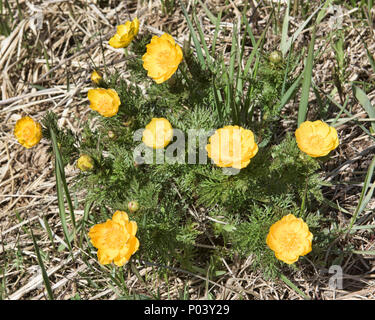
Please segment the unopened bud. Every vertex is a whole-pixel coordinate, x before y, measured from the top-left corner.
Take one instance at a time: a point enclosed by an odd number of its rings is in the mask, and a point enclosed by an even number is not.
[[[81,155],[77,162],[77,167],[82,171],[89,171],[93,169],[94,167],[94,162],[92,158],[90,156],[86,155]]]
[[[280,63],[282,61],[282,57],[280,52],[278,51],[274,51],[269,55],[269,59],[272,63],[276,64]]]
[[[139,203],[136,201],[130,201],[128,204],[128,209],[132,212],[136,212],[139,208]]]
[[[128,127],[132,125],[133,121],[133,119],[128,119],[128,120],[123,122],[123,125],[126,127]]]
[[[91,75],[91,78],[92,82],[98,85],[99,85],[103,78],[101,73],[95,70],[94,70]]]
[[[112,139],[115,138],[115,133],[113,131],[109,130],[108,133],[108,137]]]

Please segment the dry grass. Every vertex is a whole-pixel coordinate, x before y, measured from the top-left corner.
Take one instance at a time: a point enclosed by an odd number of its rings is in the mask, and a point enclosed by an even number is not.
[[[106,291],[96,290],[87,285],[89,280],[101,282],[94,273],[99,267],[97,261],[88,257],[92,263],[92,270],[81,260],[86,254],[75,248],[75,261],[63,250],[59,251],[52,247],[46,229],[46,221],[55,235],[54,241],[57,247],[63,242],[58,212],[53,166],[47,142],[43,141],[33,149],[27,151],[15,141],[13,134],[14,123],[22,116],[27,115],[40,120],[48,109],[59,114],[59,124],[77,132],[88,113],[86,93],[90,86],[89,76],[93,68],[107,65],[110,70],[117,69],[127,77],[121,52],[106,44],[117,23],[139,16],[141,23],[140,30],[147,29],[157,34],[169,30],[181,45],[189,32],[182,14],[178,8],[169,16],[162,13],[160,1],[110,1],[101,9],[97,2],[54,0],[34,2],[19,0],[23,16],[15,16],[11,27],[12,33],[6,38],[0,35],[0,86],[1,90],[0,113],[1,122],[0,161],[0,262],[3,272],[0,276],[0,284],[5,290],[1,295],[7,299],[46,299],[46,294],[29,230],[30,226],[38,238],[54,293],[55,299],[69,299],[79,292],[81,299],[117,299],[118,293],[108,285]],[[132,272],[126,281],[130,293],[142,294],[159,287],[161,299],[177,299],[188,284],[190,299],[206,298],[208,292],[217,299],[301,299],[300,295],[282,282],[274,282],[263,278],[262,274],[248,271],[252,256],[245,260],[235,259],[229,264],[224,260],[228,273],[207,286],[207,280],[180,271],[170,272],[168,283],[157,275],[155,266],[140,266],[140,274],[147,279],[145,286]],[[328,179],[337,181],[333,187],[326,187],[325,195],[349,212],[353,212],[358,202],[364,175],[374,153],[374,141],[351,121],[338,127],[341,144],[331,163],[327,164]],[[314,299],[375,299],[375,266],[373,256],[352,254],[340,263],[344,270],[344,290],[329,289],[327,270],[319,270],[314,266],[295,272],[291,280],[307,295]],[[345,39],[345,48],[348,60],[347,75],[349,81],[360,81],[374,84],[374,73],[371,68],[362,41],[367,43],[370,53],[375,51],[375,31],[370,27],[364,28],[357,12],[344,9],[343,26],[350,29]],[[314,68],[313,80],[322,92],[329,93],[334,87],[331,70],[336,62],[332,50],[327,50],[320,58]],[[252,16],[251,26],[255,36],[259,36],[266,24],[272,8],[270,1],[260,1],[257,9],[254,0],[247,16]],[[220,35],[220,49],[230,46],[233,19],[237,19],[240,1],[229,1],[222,23],[223,31]],[[374,250],[374,234],[367,231],[357,232],[350,242],[357,250]],[[362,119],[368,117],[353,97],[348,81],[343,87],[345,97],[349,97],[350,112]],[[327,17],[318,28],[316,49],[326,44],[326,37],[334,25]],[[206,17],[203,9],[199,7],[198,14],[209,42],[215,28]],[[286,129],[296,120],[298,97],[284,111],[291,117],[282,123]],[[278,48],[280,37],[270,30],[264,47],[270,50]],[[374,224],[375,201],[371,201],[365,213],[366,224]],[[77,217],[82,216],[84,195],[76,193]],[[309,32],[304,32],[296,41],[297,48],[304,47],[309,40]],[[212,0],[204,2],[214,11],[223,8],[222,1]],[[351,216],[337,210],[339,222],[344,226]],[[68,184],[74,177],[75,168],[67,167]],[[293,28],[298,27],[302,17],[297,16],[290,21]],[[375,86],[368,95],[375,106]],[[315,95],[311,95],[311,104],[317,104]],[[15,1],[10,1],[11,8],[16,8]],[[330,115],[336,115],[339,110],[331,110]],[[191,0],[186,6],[191,8]],[[347,244],[342,238],[343,247]]]

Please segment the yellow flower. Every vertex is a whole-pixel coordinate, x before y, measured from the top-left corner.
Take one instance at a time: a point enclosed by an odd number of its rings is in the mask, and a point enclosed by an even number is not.
[[[216,165],[220,167],[232,167],[238,169],[244,168],[250,163],[250,159],[256,155],[258,151],[258,147],[255,141],[253,132],[238,126],[226,126],[217,130],[209,139],[209,144],[206,145],[206,150],[210,158],[212,158]]]
[[[149,124],[147,124],[143,133],[142,141],[149,147],[156,149],[165,148],[173,138],[173,129],[170,123],[167,119],[163,118],[153,118]]]
[[[135,18],[132,22],[128,21],[125,24],[117,26],[117,31],[115,35],[109,40],[109,45],[115,48],[124,48],[128,46],[136,35],[138,34],[139,30],[139,22],[138,18]]]
[[[91,75],[91,78],[92,82],[98,85],[102,80],[103,79],[101,74],[98,71],[94,70]]]
[[[88,98],[90,102],[90,108],[99,113],[105,117],[111,117],[117,114],[119,107],[121,103],[120,99],[116,91],[112,89],[96,88],[98,89],[92,89],[88,90]]]
[[[111,219],[109,219],[104,223],[98,224],[92,227],[89,232],[89,236],[94,247],[98,248],[97,255],[100,264],[109,264],[113,261],[116,266],[123,266],[138,249],[139,247],[139,241],[135,236],[137,229],[137,225],[135,221],[130,221],[126,212],[120,211],[116,211]]]
[[[86,155],[81,155],[78,160],[77,163],[77,167],[82,171],[87,171],[92,170],[94,166],[94,162],[92,158],[90,156]]]
[[[312,242],[313,236],[309,229],[307,224],[300,218],[296,218],[293,214],[289,214],[271,226],[267,237],[266,242],[270,249],[274,251],[276,258],[288,264],[292,264],[298,260],[299,256],[303,256],[309,253],[312,249]]]
[[[30,148],[38,144],[42,137],[42,129],[40,124],[36,122],[31,118],[26,116],[17,121],[14,130],[14,134],[20,144],[27,148]]]
[[[302,123],[295,133],[297,144],[300,150],[304,152],[312,157],[321,157],[326,155],[337,147],[339,143],[338,135],[336,129],[319,120],[313,122],[307,121]]]
[[[166,33],[161,36],[162,37],[153,36],[150,43],[146,46],[148,51],[142,57],[144,69],[148,71],[148,76],[150,77],[158,84],[162,83],[170,78],[176,71],[183,57],[182,48],[177,44],[176,44],[172,36]]]

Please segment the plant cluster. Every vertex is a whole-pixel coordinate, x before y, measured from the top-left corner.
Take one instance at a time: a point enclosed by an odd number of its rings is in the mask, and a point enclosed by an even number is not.
[[[103,70],[94,70],[92,77],[94,88],[89,90],[88,95],[92,111],[79,136],[64,128],[58,128],[55,114],[48,113],[43,120],[43,136],[55,141],[63,161],[59,168],[75,163],[80,170],[70,191],[84,190],[90,210],[82,230],[90,228],[90,239],[84,235],[88,245],[98,249],[99,262],[121,266],[128,262],[132,255],[138,259],[176,266],[205,274],[208,267],[221,268],[221,258],[231,259],[234,255],[246,256],[253,255],[253,267],[262,269],[266,274],[275,275],[281,263],[277,258],[289,264],[296,262],[300,256],[307,255],[315,244],[313,235],[320,218],[315,209],[322,199],[319,157],[325,156],[339,145],[336,130],[321,122],[304,122],[295,136],[278,128],[282,104],[281,97],[292,82],[284,59],[278,52],[254,54],[243,69],[240,62],[243,57],[240,46],[232,55],[228,66],[223,56],[215,53],[215,59],[198,45],[197,34],[191,31],[197,54],[186,43],[182,49],[168,33],[159,37],[139,32],[139,20],[117,27],[117,32],[109,44],[133,53],[125,64],[132,77],[123,80],[118,73],[102,75]],[[165,148],[177,142],[172,133],[175,128],[186,134],[181,138],[186,148],[174,161],[157,161],[158,155],[165,159]],[[141,145],[153,152],[153,163],[141,163],[133,151]],[[199,133],[194,137],[196,157],[192,165],[188,160],[192,153],[190,128]],[[201,152],[208,155],[205,163],[196,163]],[[226,132],[230,132],[230,143],[223,142]],[[235,174],[228,174],[228,167],[239,169]],[[240,153],[237,159],[234,154],[239,142]],[[228,153],[220,151],[224,144]],[[318,148],[324,144],[323,152]]]

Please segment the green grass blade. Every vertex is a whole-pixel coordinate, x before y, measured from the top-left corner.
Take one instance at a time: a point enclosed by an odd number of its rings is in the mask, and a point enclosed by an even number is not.
[[[331,126],[335,127],[338,120],[341,116],[341,115],[343,112],[343,110],[345,110],[347,105],[349,101],[349,97],[347,97],[344,103],[343,107],[337,115],[334,120],[331,124]]]
[[[213,77],[212,84],[212,88],[214,96],[215,109],[219,112],[218,113],[220,123],[222,123],[223,119],[223,108],[222,99],[220,99],[220,90],[218,89],[217,88],[215,84],[215,80]]]
[[[7,269],[7,265],[6,262],[0,270],[2,269],[1,275],[2,281],[1,279],[0,290],[0,300],[5,300],[6,296],[6,282],[7,276],[6,278]]]
[[[332,5],[333,1],[334,0],[327,0],[324,4],[322,8],[322,10],[320,10],[315,23],[316,23],[316,25],[320,24],[320,23],[328,13],[328,10],[326,10],[328,7]]]
[[[306,120],[306,118],[308,107],[308,102],[311,83],[312,76],[312,72],[314,56],[315,31],[315,27],[314,27],[311,40],[309,47],[308,55],[304,71],[303,72],[303,78],[301,97],[298,113],[298,128],[300,124]]]
[[[43,216],[43,220],[44,226],[47,232],[49,238],[51,242],[54,249],[56,248],[55,245],[54,241],[54,237],[51,229],[47,220],[45,216]]]
[[[211,22],[212,24],[216,24],[217,20],[217,19],[211,12],[204,3],[200,0],[198,0],[198,1],[204,10],[207,16]]]
[[[290,0],[288,0],[285,14],[282,27],[282,31],[280,47],[283,56],[284,58],[289,48],[288,47],[288,38],[289,20],[290,2]]]
[[[220,25],[222,14],[222,10],[220,10],[220,11],[215,24],[215,30],[213,39],[211,49],[211,55],[214,56],[215,54],[216,45],[218,34],[220,29]]]
[[[358,87],[354,85],[352,85],[352,88],[354,95],[359,102],[363,107],[368,114],[369,118],[375,119],[375,107],[371,105],[370,99],[369,99],[364,91]],[[373,121],[371,121],[371,126],[373,130],[374,133],[375,131],[375,122]]]
[[[281,274],[281,278],[285,283],[287,285],[291,288],[297,293],[302,296],[305,300],[309,300],[312,299],[308,296],[293,283],[288,279],[285,275]]]
[[[54,300],[54,298],[52,288],[49,280],[48,275],[45,269],[42,257],[41,258],[39,247],[32,231],[32,229],[30,225],[30,230],[33,242],[34,247],[39,265],[41,269],[43,280],[45,286],[47,291],[48,297],[50,300]]]
[[[368,49],[367,45],[365,41],[362,41],[363,45],[364,44],[368,58],[373,71],[375,74],[375,61],[372,55]]]
[[[289,101],[293,95],[294,93],[300,85],[302,80],[303,74],[304,73],[301,73],[291,86],[288,89],[281,98],[279,107],[278,108],[278,112],[279,114],[282,109]]]
[[[197,27],[199,36],[206,56],[206,63],[209,67],[211,64],[210,54],[209,52],[206,40],[205,41],[204,33],[202,29],[201,25],[194,11],[193,14],[193,18]]]
[[[355,230],[360,230],[375,229],[375,225],[360,225],[358,226],[353,226],[352,228],[352,232],[355,232]]]
[[[353,119],[355,118],[351,113],[344,109],[345,108],[338,103],[329,95],[325,95],[330,101],[332,103],[338,107],[341,110],[349,117],[353,118]],[[358,122],[357,121],[357,125],[368,135],[368,137],[374,141],[375,141],[375,137],[362,125]]]
[[[84,236],[85,227],[86,223],[88,220],[88,216],[91,210],[94,201],[86,201],[84,209],[83,217],[80,224],[79,229],[80,227],[80,239],[79,244],[80,248],[82,248]]]
[[[301,25],[294,33],[292,36],[293,37],[288,38],[288,39],[285,45],[285,49],[283,49],[287,51],[282,55],[285,56],[286,52],[288,52],[294,40],[298,38],[299,35],[304,29],[310,21],[315,15],[321,9],[323,5],[321,5],[301,24]],[[327,1],[325,5],[326,7],[327,3]]]
[[[62,159],[58,147],[56,137],[54,132],[51,128],[50,131],[53,149],[55,156],[55,169],[56,185],[58,201],[59,213],[65,239],[68,246],[71,254],[72,254],[71,240],[69,236],[69,233],[67,225],[65,208],[64,201],[64,190],[62,178],[62,173],[64,170]]]
[[[183,15],[184,15],[193,40],[197,55],[198,59],[204,69],[206,66],[205,59],[196,33],[194,29],[191,21],[189,17],[185,7],[181,0],[179,0],[181,8],[182,8]]]
[[[66,213],[64,203],[64,196],[61,178],[60,170],[57,159],[55,162],[55,167],[56,185],[58,201],[59,214],[63,230],[63,233],[70,252],[72,253],[71,240],[68,229],[66,218]]]
[[[243,17],[243,21],[245,21],[245,24],[246,30],[250,37],[253,47],[253,49],[247,61],[244,69],[243,74],[245,76],[247,75],[250,69],[252,63],[256,54],[257,58],[258,57],[260,56],[258,48],[262,47],[262,42],[264,41],[266,33],[272,21],[271,17],[274,13],[272,12],[269,18],[269,20],[261,35],[261,37],[256,41],[245,15]]]
[[[234,23],[233,26],[233,31],[231,49],[230,55],[229,74],[229,80],[231,84],[233,84],[234,74],[236,57],[237,53],[237,23]]]
[[[56,136],[54,131],[51,129],[50,131],[53,149],[58,165],[59,166],[55,169],[59,168],[59,176],[61,180],[61,184],[62,186],[67,200],[70,213],[74,231],[75,231],[76,227],[75,217],[73,205],[68,188],[65,175],[63,162],[62,157],[60,151],[58,147]]]
[[[375,255],[375,251],[370,251],[372,250],[367,251],[353,250],[352,253],[366,255]]]
[[[347,232],[349,233],[354,224],[356,220],[358,215],[364,210],[371,198],[375,188],[375,181],[372,185],[372,186],[367,194],[367,192],[370,186],[375,167],[375,155],[371,163],[367,172],[362,190],[358,204],[356,209],[353,215]]]

